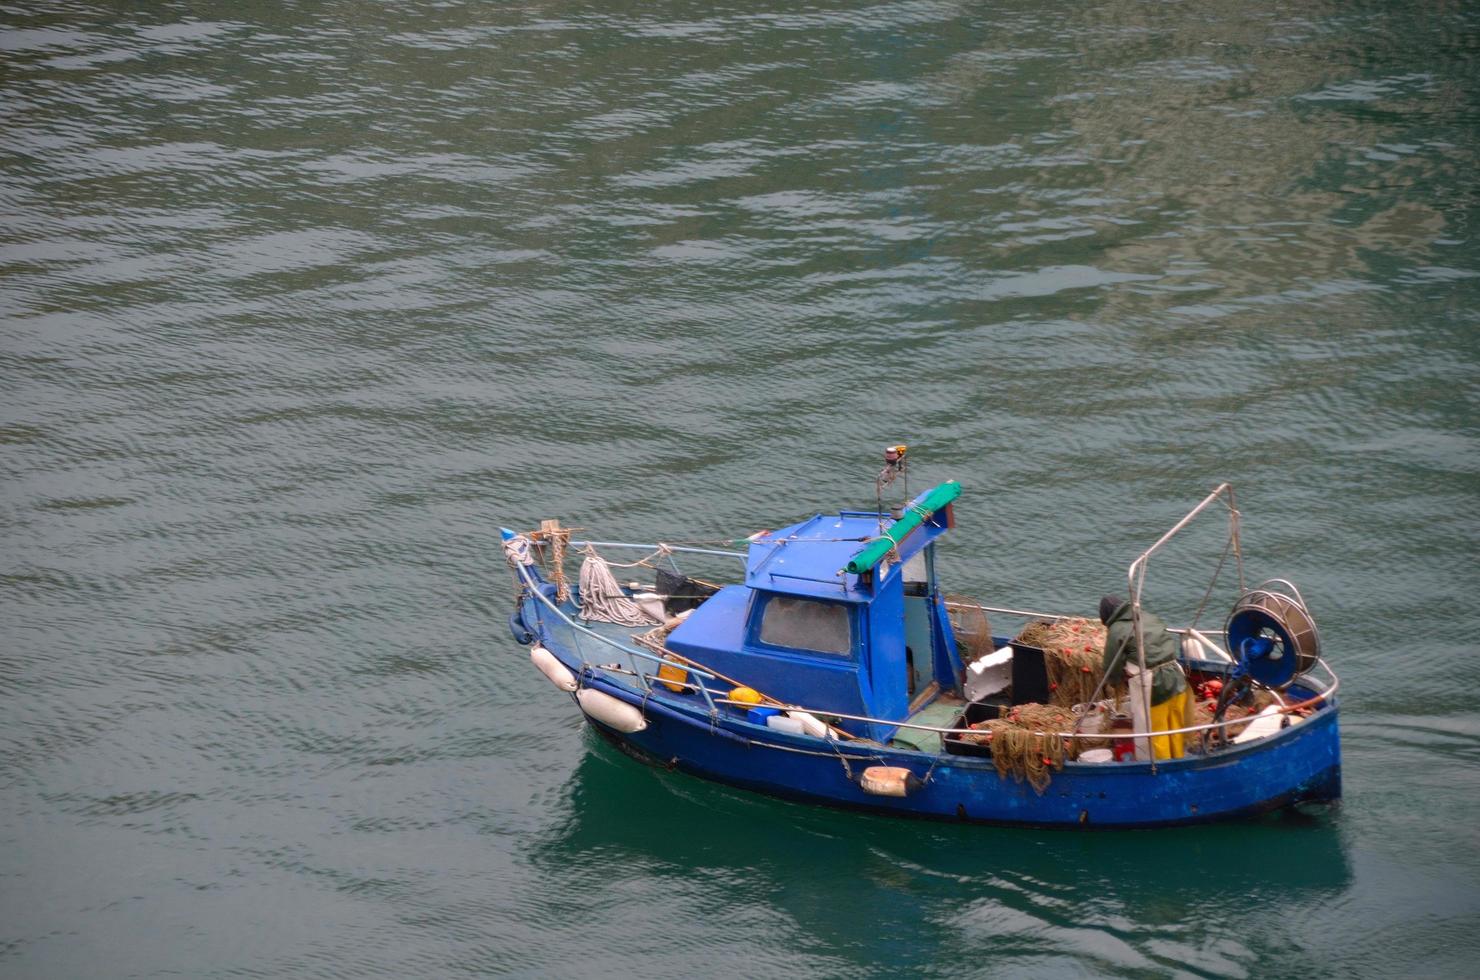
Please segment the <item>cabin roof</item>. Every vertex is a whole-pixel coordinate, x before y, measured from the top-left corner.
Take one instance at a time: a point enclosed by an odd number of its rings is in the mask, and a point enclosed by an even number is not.
[[[853,602],[866,601],[868,594],[858,588],[858,576],[841,572],[852,557],[880,532],[877,516],[845,514],[819,515],[753,540],[749,548],[745,584],[751,588]]]
[[[846,572],[845,567],[868,543],[880,537],[879,515],[871,512],[843,511],[835,515],[820,515],[752,539],[748,552],[745,584],[753,589],[853,603],[869,602],[875,594],[866,577]],[[926,524],[912,532],[899,546],[900,557],[907,558],[944,532],[946,527]],[[886,516],[883,523],[886,528],[895,522]]]

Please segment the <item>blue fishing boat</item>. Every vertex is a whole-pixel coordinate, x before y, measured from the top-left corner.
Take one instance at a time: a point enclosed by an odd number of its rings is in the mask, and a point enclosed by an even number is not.
[[[1126,655],[1128,686],[1116,670],[1098,676],[1100,624],[1082,617],[983,604],[945,593],[936,577],[936,548],[953,527],[960,485],[949,480],[890,510],[882,505],[882,489],[904,470],[904,447],[892,447],[877,484],[876,509],[822,514],[722,546],[577,540],[554,520],[526,533],[502,532],[518,595],[508,626],[542,675],[574,702],[597,732],[639,758],[686,773],[793,800],[901,815],[1000,824],[1064,827],[1150,827],[1220,820],[1340,796],[1337,678],[1321,658],[1315,624],[1298,589],[1279,578],[1246,588],[1233,489],[1220,485],[1128,567],[1126,601],[1137,641]],[[1220,510],[1228,517],[1227,544],[1211,582],[1236,569],[1235,601],[1221,628],[1165,628],[1177,643],[1176,669],[1204,709],[1174,729],[1148,727],[1149,685],[1135,685],[1136,664],[1148,671],[1142,600],[1149,560],[1201,515]],[[1064,661],[1027,637],[994,634],[987,617],[1080,631],[1090,638],[1080,659]],[[1160,758],[1153,741],[1175,736],[1183,743],[1178,757]],[[579,582],[569,581],[564,565],[581,555]],[[692,568],[731,565],[730,580]],[[1077,682],[1076,703],[1050,706]],[[1018,715],[1063,721],[1021,724]]]

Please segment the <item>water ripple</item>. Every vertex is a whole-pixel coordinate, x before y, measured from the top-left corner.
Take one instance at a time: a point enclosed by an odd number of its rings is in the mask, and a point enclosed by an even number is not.
[[[1376,5],[1267,10],[1242,5],[974,6],[931,0],[859,3],[464,6],[118,9],[77,1],[0,13],[0,391],[0,632],[4,968],[20,975],[593,976],[619,963],[653,977],[715,972],[856,976],[1104,973],[1240,975],[1465,968],[1480,896],[1468,827],[1480,733],[1461,678],[1474,653],[1477,301],[1474,10]],[[640,766],[596,738],[507,638],[508,584],[495,531],[553,516],[625,539],[722,538],[838,504],[870,506],[878,447],[903,439],[914,447],[913,485],[962,478],[961,538],[939,556],[953,588],[1020,606],[1091,609],[1135,556],[1215,483],[1237,482],[1250,576],[1290,575],[1310,598],[1342,687],[1347,805],[1332,814],[1147,835],[1068,835],[910,824],[785,804]],[[1222,547],[1221,529],[1167,556],[1155,601],[1171,615],[1203,594],[1192,565]]]

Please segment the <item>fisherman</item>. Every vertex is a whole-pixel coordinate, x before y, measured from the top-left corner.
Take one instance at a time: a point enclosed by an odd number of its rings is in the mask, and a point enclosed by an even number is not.
[[[1141,668],[1134,635],[1132,603],[1118,596],[1106,595],[1100,600],[1099,617],[1107,629],[1102,661],[1105,675],[1112,678],[1114,669],[1123,668],[1129,688],[1132,713],[1136,732],[1165,731],[1186,727],[1191,716],[1190,690],[1177,659],[1179,644],[1160,618],[1143,608],[1140,613],[1144,653],[1144,673]],[[1144,738],[1136,738],[1136,758],[1140,760],[1181,758],[1184,754],[1184,734],[1151,736],[1150,753],[1146,748]],[[1149,717],[1145,716],[1149,694]]]

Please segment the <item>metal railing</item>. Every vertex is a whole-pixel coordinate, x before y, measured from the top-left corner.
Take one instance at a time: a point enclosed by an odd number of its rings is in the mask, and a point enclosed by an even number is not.
[[[546,595],[531,576],[526,565],[513,568],[531,595],[558,617],[568,627],[642,661],[685,670],[700,683],[695,684],[638,670],[633,672],[647,694],[654,694],[653,684],[671,684],[701,693],[711,714],[717,714],[719,705],[752,708],[755,704],[718,696],[703,681],[733,681],[683,660],[677,660],[630,646],[579,624]],[[1102,732],[1035,732],[1031,734],[1069,739],[1144,738],[1208,732],[1251,723],[1257,716],[1246,717],[1159,731],[1118,731],[1112,735]],[[770,705],[784,711],[805,712],[817,716],[944,735],[961,733],[970,729],[928,725],[838,712],[834,710],[777,702]],[[1339,689],[1339,678],[1322,658],[1315,661],[1327,678],[1312,697],[1296,703],[1276,705],[1276,714],[1291,714],[1329,702]],[[723,556],[745,559],[742,553],[664,545],[590,541],[571,544],[653,551],[663,550]],[[1131,565],[1132,576],[1139,565],[1143,574],[1146,559],[1226,489],[1231,497],[1231,486],[1224,483]],[[1000,607],[977,606],[984,611],[1049,619],[1079,618],[1071,615],[1034,612]],[[1215,652],[1222,652],[1199,631],[1188,628],[1167,631],[1193,636]],[[583,667],[590,670],[610,670],[605,666],[583,661]],[[946,602],[946,608],[968,608],[978,604]],[[1309,672],[1301,677],[1313,685]]]
[[[657,553],[668,552],[698,554],[737,558],[743,560],[747,557],[746,553],[721,550],[672,545],[662,543],[646,544],[584,540],[580,541],[573,540],[569,543],[571,547],[602,547],[641,550]]]
[[[1253,715],[1240,718],[1173,729],[1140,732],[1134,731],[1118,731],[1113,734],[1101,732],[1032,732],[1036,735],[1059,736],[1068,739],[1145,738],[1210,731],[1237,725],[1248,725],[1259,716]],[[846,714],[830,710],[783,704],[782,709],[807,712],[819,716],[871,723],[939,734],[959,734],[969,729],[927,725],[874,718],[867,716]],[[1318,690],[1313,697],[1294,703],[1277,706],[1276,713],[1285,714],[1294,713],[1330,700],[1339,688],[1339,680],[1323,659],[1316,662],[1328,676],[1330,682]],[[727,705],[743,705],[746,703],[718,697],[715,703]]]
[[[648,673],[638,669],[633,672],[647,694],[652,695],[654,682],[678,684],[701,693],[712,714],[718,712],[718,702],[703,680],[721,680],[717,676],[687,663],[675,660],[623,643],[580,624],[568,615],[547,595],[531,577],[526,566],[519,566],[514,570],[527,587],[526,594],[535,598],[559,618],[569,628],[622,652],[632,658],[635,666],[643,662],[670,666],[686,671],[701,682],[696,685],[675,679],[658,677],[656,672]],[[583,659],[583,668],[590,670],[610,670],[604,666],[589,663]]]

